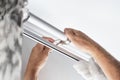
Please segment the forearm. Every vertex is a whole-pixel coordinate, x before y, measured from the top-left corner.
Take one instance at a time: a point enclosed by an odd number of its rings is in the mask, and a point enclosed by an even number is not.
[[[104,49],[98,44],[85,34],[83,32],[76,30],[68,28],[66,28],[65,31],[65,33],[69,40],[70,39],[78,48],[87,53],[91,53],[89,54],[92,55],[92,56],[96,61],[103,71],[109,80],[120,80],[120,63],[113,57]]]
[[[25,73],[24,78],[24,80],[37,80],[37,75],[38,77],[37,70],[33,68],[32,68],[29,66],[28,66]]]
[[[92,56],[96,61],[101,68],[105,74],[107,76],[108,80],[120,80],[120,63],[112,56],[104,49],[99,45],[96,43],[95,42],[95,46],[91,49],[93,49],[90,54],[92,55]]]
[[[45,58],[45,59],[38,62],[37,60],[29,60],[26,70],[25,74],[24,75],[24,80],[37,80],[38,76],[38,75],[40,71],[44,66],[47,58]],[[35,56],[31,56],[29,57],[33,57]],[[40,58],[39,57],[39,59],[40,59]],[[34,63],[34,61],[35,61],[35,62]]]

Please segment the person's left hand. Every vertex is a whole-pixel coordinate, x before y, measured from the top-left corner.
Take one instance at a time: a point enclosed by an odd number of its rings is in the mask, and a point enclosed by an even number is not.
[[[44,65],[47,59],[49,50],[51,50],[49,48],[41,44],[37,43],[35,47],[34,46],[31,52],[30,59],[29,57],[28,67],[31,69],[33,69],[37,71],[38,73],[38,70],[42,69],[42,68]],[[47,40],[48,40],[48,41],[53,43],[55,41],[53,39],[46,37],[43,38]]]
[[[37,80],[37,77],[40,70],[41,70],[45,63],[47,59],[49,50],[51,50],[49,48],[41,44],[38,43],[34,46],[36,47],[32,47],[34,48],[32,49],[30,57],[28,63],[24,77],[24,80]],[[48,41],[53,43],[55,41],[51,38],[46,37],[42,37],[47,40],[48,40]]]

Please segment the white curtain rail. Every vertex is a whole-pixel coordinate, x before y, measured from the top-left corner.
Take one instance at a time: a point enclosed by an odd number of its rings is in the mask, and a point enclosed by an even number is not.
[[[84,52],[84,54],[82,53],[81,55],[79,51],[73,48],[73,46],[69,45],[67,46],[69,47],[60,47],[43,39],[42,36],[46,36],[51,37],[55,39],[58,39],[66,41],[67,39],[67,38],[62,31],[61,31],[45,21],[37,17],[31,13],[30,12],[30,16],[31,16],[29,20],[25,23],[23,28],[24,30],[23,35],[33,40],[43,44],[50,48],[54,49],[55,50],[68,56],[77,61],[82,60],[80,59],[88,61],[90,57],[90,56],[85,54]]]
[[[24,29],[24,36],[28,37],[28,38],[33,40],[39,43],[42,43],[44,45],[57,51],[64,54],[65,55],[77,61],[78,61],[82,58],[80,58],[75,55],[74,55],[66,50],[58,46],[56,46],[56,45],[49,42],[45,40],[41,37],[35,34],[28,30]]]
[[[40,27],[42,30],[47,31],[52,35],[53,35],[60,39],[65,41],[66,39],[67,41],[67,38],[62,31],[58,29],[54,26],[45,21],[31,13],[30,12],[30,16],[31,16],[29,20],[27,20],[33,24],[34,22],[34,25],[38,26],[39,24],[40,26],[38,27]]]

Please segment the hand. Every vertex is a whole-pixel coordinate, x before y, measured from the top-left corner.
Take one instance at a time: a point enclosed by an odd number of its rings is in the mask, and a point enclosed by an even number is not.
[[[35,47],[34,46],[31,52],[30,58],[29,59],[26,71],[24,78],[24,80],[36,80],[37,78],[37,76],[39,72],[43,67],[47,59],[49,50],[51,50],[49,48],[41,44],[37,43]],[[47,40],[48,40],[48,41],[53,43],[55,41],[53,39],[46,37],[42,37]]]
[[[42,68],[47,59],[49,50],[51,50],[49,48],[41,44],[37,43],[35,47],[33,47],[29,60],[29,65],[33,68],[37,70],[39,69],[43,69]],[[54,42],[54,40],[50,38],[46,37],[43,38],[47,40],[50,42]]]
[[[76,47],[77,47],[83,51],[87,53],[91,53],[89,52],[93,51],[93,49],[96,45],[98,43],[96,43],[90,38],[85,34],[82,32],[74,29],[68,28],[67,27],[64,31],[65,35],[67,36],[70,41],[74,43]]]

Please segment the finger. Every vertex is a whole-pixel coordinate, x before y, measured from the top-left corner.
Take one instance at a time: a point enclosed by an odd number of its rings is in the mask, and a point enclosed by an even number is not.
[[[67,37],[69,40],[73,40],[73,39],[75,35],[74,30],[70,28],[65,28],[64,32]]]
[[[78,30],[73,29],[73,31],[76,36],[80,36],[80,35],[82,32]]]
[[[52,43],[55,41],[55,40],[49,37],[43,37],[44,39]]]
[[[51,48],[49,48],[45,46],[44,45],[43,53],[47,55],[48,55],[48,53],[50,49]]]
[[[42,37],[52,43],[56,41],[55,40],[49,37]],[[51,50],[50,48],[49,51]]]
[[[34,48],[40,51],[42,51],[44,47],[42,44],[39,43],[38,42]]]

